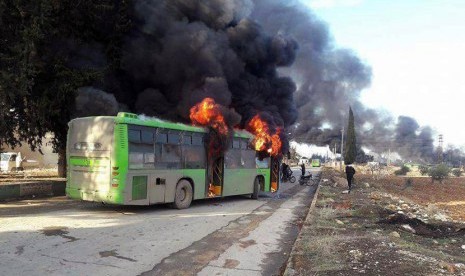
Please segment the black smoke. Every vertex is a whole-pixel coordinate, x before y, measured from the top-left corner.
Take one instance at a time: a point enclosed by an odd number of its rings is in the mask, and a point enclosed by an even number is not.
[[[258,112],[269,112],[276,116],[287,126],[294,123],[297,115],[292,97],[295,87],[290,79],[279,77],[275,68],[291,64],[294,58],[297,45],[294,41],[280,35],[268,36],[258,24],[248,18],[253,5],[250,1],[211,0],[205,1],[138,1],[135,6],[136,14],[139,24],[135,26],[125,48],[122,67],[133,86],[128,93],[132,94],[136,100],[136,112],[144,111],[149,115],[160,116],[179,121],[187,121],[189,108],[209,96],[222,106],[233,107],[242,117],[242,126]],[[144,100],[156,97],[155,101]]]
[[[421,127],[404,116],[400,116],[397,120],[387,113],[369,108],[363,105],[360,99],[360,92],[370,86],[372,74],[370,66],[360,59],[353,51],[336,47],[329,31],[329,27],[298,0],[254,0],[255,6],[252,15],[264,28],[268,32],[274,34],[285,34],[293,38],[299,46],[295,61],[292,66],[280,69],[282,73],[291,77],[298,86],[294,97],[298,108],[299,116],[295,125],[287,130],[292,133],[292,138],[298,141],[320,145],[339,145],[341,141],[341,129],[347,126],[349,105],[354,111],[358,143],[379,152],[391,150],[397,151],[406,158],[412,158],[426,160],[431,160],[433,145],[433,130],[428,127]]]
[[[75,117],[93,116],[102,115],[115,116],[119,110],[119,106],[113,94],[110,94],[98,89],[91,87],[82,87],[78,89],[76,99],[76,108],[73,113],[74,118]]]
[[[276,68],[291,65],[296,58],[297,42],[285,34],[268,33],[250,16],[255,6],[251,0],[206,0],[202,1],[182,0],[144,0],[134,2],[131,21],[132,27],[123,39],[122,51],[120,67],[107,73],[102,83],[96,84],[98,88],[114,95],[117,101],[126,105],[131,111],[170,120],[189,123],[189,109],[207,97],[213,98],[215,102],[228,108],[229,112],[225,117],[241,117],[240,123],[234,126],[244,128],[249,120],[258,113],[264,114],[273,119],[268,121],[272,128],[284,128],[294,124],[298,116],[293,95],[296,89],[294,82],[288,77],[281,77]]]
[[[155,116],[174,121],[189,123],[189,109],[208,96],[229,110],[225,117],[242,118],[235,127],[245,128],[249,120],[258,114],[268,122],[271,129],[282,129],[281,135],[285,143],[287,134],[291,133],[290,138],[309,143],[333,145],[340,142],[340,129],[347,124],[347,114],[350,105],[354,111],[358,142],[379,151],[398,146],[400,140],[416,144],[401,150],[406,154],[423,157],[430,153],[432,146],[432,129],[414,127],[415,137],[401,138],[401,127],[396,127],[396,120],[389,115],[366,107],[360,101],[361,90],[368,88],[371,82],[371,68],[352,51],[335,47],[328,26],[297,0],[135,0],[128,15],[131,26],[121,39],[122,45],[117,65],[108,61],[102,46],[95,42],[88,42],[80,49],[65,47],[76,53],[72,63],[78,66],[108,67],[103,80],[94,84],[95,88],[113,95],[119,104],[132,112]]]

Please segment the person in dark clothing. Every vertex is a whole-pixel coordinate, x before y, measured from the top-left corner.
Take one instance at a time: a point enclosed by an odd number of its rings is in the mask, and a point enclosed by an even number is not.
[[[306,175],[305,174],[305,166],[303,162],[301,164],[301,168],[302,176]]]
[[[283,163],[282,166],[282,177],[283,179],[287,179],[288,177],[288,172],[289,166],[285,163]]]
[[[349,190],[348,191],[350,194],[352,183],[353,177],[356,172],[353,166],[350,165],[352,164],[348,164],[345,169],[347,179],[348,183]]]

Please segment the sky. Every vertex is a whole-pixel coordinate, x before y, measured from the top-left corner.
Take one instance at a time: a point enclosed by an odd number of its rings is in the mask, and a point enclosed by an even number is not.
[[[360,58],[372,67],[373,74],[371,87],[362,92],[362,102],[370,107],[387,110],[395,116],[402,115],[410,116],[416,119],[421,126],[428,125],[444,136],[444,145],[451,144],[465,148],[465,129],[464,125],[465,101],[465,0],[300,0],[312,9],[317,16],[327,23],[337,46],[354,50]]]

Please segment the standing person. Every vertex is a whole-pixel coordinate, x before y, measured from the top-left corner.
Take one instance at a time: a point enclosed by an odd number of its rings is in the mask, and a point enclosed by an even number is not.
[[[301,164],[301,171],[303,177],[305,174],[305,166],[303,161]]]
[[[351,164],[347,164],[346,168],[345,169],[347,179],[348,183],[348,187],[349,187],[348,193],[350,193],[351,189],[351,188],[353,177],[356,172],[354,168]]]
[[[288,177],[288,166],[287,164],[283,162],[282,165],[282,179],[287,179]]]

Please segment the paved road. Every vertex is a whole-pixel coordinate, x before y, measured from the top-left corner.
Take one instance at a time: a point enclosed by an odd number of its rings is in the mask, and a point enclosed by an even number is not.
[[[278,274],[286,260],[298,231],[298,225],[304,218],[316,187],[303,187],[296,184],[283,183],[278,194],[264,194],[258,201],[240,197],[205,200],[194,202],[190,209],[182,210],[174,210],[166,206],[148,206],[144,207],[122,206],[105,206],[93,203],[71,201],[63,197],[40,200],[23,201],[0,204],[0,275],[40,275],[44,274],[59,275],[258,275],[271,275]]]

